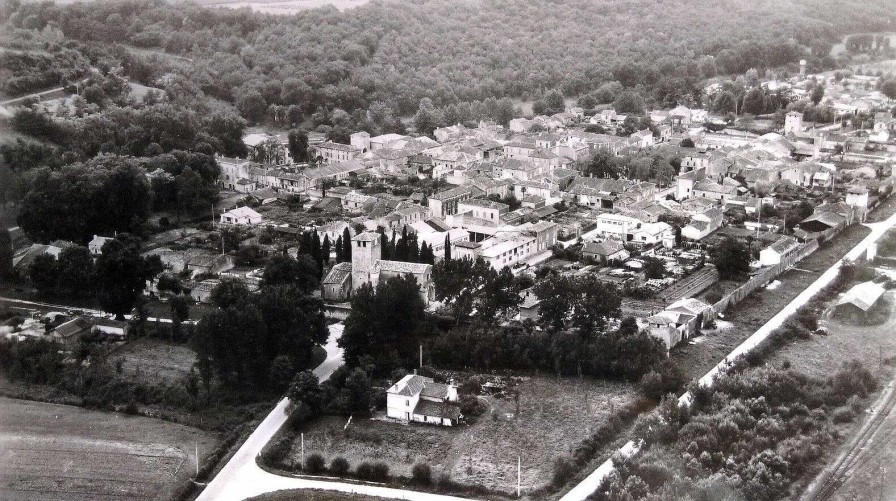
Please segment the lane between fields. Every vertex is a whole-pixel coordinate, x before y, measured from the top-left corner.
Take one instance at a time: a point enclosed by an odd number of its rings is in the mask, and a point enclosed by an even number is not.
[[[711,386],[716,376],[735,359],[753,349],[775,329],[783,324],[785,320],[793,314],[836,277],[844,260],[854,260],[865,254],[869,246],[882,237],[884,233],[896,224],[896,213],[882,222],[865,224],[872,232],[857,244],[839,260],[827,270],[814,282],[728,355],[699,380],[700,385]],[[562,501],[583,501],[595,491],[603,481],[613,470],[612,460],[608,459],[559,500]],[[631,440],[617,451],[623,457],[628,457],[639,452],[639,440]],[[689,404],[693,398],[689,391],[679,398],[679,404]]]

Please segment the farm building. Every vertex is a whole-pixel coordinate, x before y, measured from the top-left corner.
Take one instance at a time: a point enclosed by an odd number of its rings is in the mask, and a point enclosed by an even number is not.
[[[214,279],[208,279],[196,283],[190,290],[190,296],[192,300],[198,303],[211,303],[211,294],[215,287],[220,284],[220,280]]]
[[[583,257],[590,258],[605,264],[611,261],[624,261],[630,256],[629,252],[624,249],[622,243],[612,240],[601,242],[590,242],[585,244],[582,249],[582,253]]]
[[[881,285],[868,281],[856,285],[840,298],[834,308],[834,315],[839,318],[858,322],[863,322],[869,320],[880,308],[885,307],[886,303],[882,298],[884,294],[885,290]]]
[[[772,266],[780,263],[783,258],[793,253],[799,246],[799,242],[794,238],[790,236],[783,236],[771,245],[761,250],[759,260],[761,266]]]
[[[387,390],[387,417],[400,420],[452,426],[458,423],[462,416],[458,402],[457,387],[453,385],[437,383],[432,379],[414,374],[406,376]]]
[[[53,339],[59,342],[68,348],[76,346],[82,335],[88,332],[92,329],[93,325],[90,320],[83,317],[77,317],[55,327],[50,333]]]
[[[220,217],[220,224],[245,225],[259,225],[262,221],[262,217],[259,213],[248,207],[239,207],[223,213]]]
[[[670,349],[679,343],[693,337],[699,329],[714,317],[713,310],[711,306],[695,298],[686,298],[672,303],[663,311],[648,318],[648,333],[660,340]]]

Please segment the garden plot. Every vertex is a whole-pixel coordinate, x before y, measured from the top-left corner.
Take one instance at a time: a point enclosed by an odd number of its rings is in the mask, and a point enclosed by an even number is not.
[[[158,384],[162,383],[175,384],[181,383],[189,373],[195,362],[196,356],[194,351],[188,346],[169,343],[155,339],[143,338],[127,343],[110,356],[109,363],[114,365],[120,363],[124,375],[136,382],[151,384]]]
[[[483,396],[489,405],[488,410],[473,424],[454,427],[398,423],[381,419],[353,420],[345,431],[346,418],[326,417],[309,424],[304,430],[305,454],[319,453],[324,456],[328,464],[334,457],[341,456],[348,460],[353,470],[361,462],[386,462],[392,475],[409,476],[414,463],[429,463],[435,477],[446,473],[456,482],[469,485],[478,484],[493,490],[510,493],[515,491],[517,478],[517,456],[522,462],[521,480],[524,491],[530,491],[546,485],[551,479],[555,458],[568,454],[617,410],[638,398],[635,385],[623,383],[571,378],[561,379],[550,376],[521,377],[516,387],[519,391],[519,414],[514,397]],[[291,459],[300,461],[300,445],[297,439],[293,444]]]

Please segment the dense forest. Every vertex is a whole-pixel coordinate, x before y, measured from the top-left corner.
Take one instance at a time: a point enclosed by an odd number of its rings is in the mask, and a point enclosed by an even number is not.
[[[250,122],[289,112],[293,119],[339,108],[350,114],[368,110],[375,102],[397,115],[413,115],[424,97],[437,106],[503,97],[536,99],[552,88],[570,97],[598,90],[603,83],[618,82],[625,88],[638,88],[651,99],[694,101],[702,78],[784,66],[806,57],[812,67],[831,66],[830,47],[846,33],[886,26],[896,2],[812,0],[742,2],[735,0],[625,0],[502,0],[486,2],[445,0],[385,2],[377,1],[342,13],[333,8],[312,9],[289,17],[268,16],[244,10],[206,9],[190,4],[169,5],[159,0],[125,0],[64,5],[9,2],[0,15],[8,21],[10,37],[2,44],[29,50],[29,41],[43,40],[45,48],[63,52],[68,45],[45,42],[59,32],[69,41],[124,45],[141,50],[128,55],[126,69],[149,85],[173,69],[187,79],[165,78],[170,85],[182,86],[234,104]],[[35,80],[27,75],[11,75],[6,91],[22,90]],[[80,58],[56,57],[69,66],[82,67]],[[47,73],[44,63],[30,68]],[[166,58],[165,54],[181,56],[188,61]]]
[[[105,155],[136,157],[146,173],[160,169],[168,176],[153,184],[153,209],[191,210],[181,202],[198,189],[214,198],[214,170],[203,167],[212,154],[246,155],[240,139],[247,124],[266,123],[288,129],[300,127],[326,133],[330,140],[344,141],[358,128],[374,133],[403,132],[412,114],[414,130],[428,134],[434,127],[486,118],[505,124],[519,112],[515,100],[534,100],[533,110],[549,114],[563,109],[565,98],[578,96],[585,109],[609,102],[619,110],[635,115],[653,106],[705,104],[720,114],[739,109],[754,114],[779,112],[785,101],[756,85],[765,71],[787,72],[805,57],[812,69],[836,67],[830,48],[847,33],[886,26],[896,0],[878,2],[818,0],[739,2],[734,0],[610,1],[563,0],[429,1],[377,1],[343,13],[333,8],[314,9],[291,16],[271,16],[243,10],[207,9],[191,3],[170,4],[160,0],[120,0],[59,5],[13,0],[0,4],[0,96],[7,98],[63,86],[75,97],[49,113],[21,109],[5,125],[22,135],[0,143],[0,204],[20,203],[42,167],[54,170]],[[705,79],[734,77],[710,103],[702,103]],[[643,160],[643,178],[666,179],[665,161]],[[138,232],[139,223],[106,230]],[[151,87],[135,95],[134,83]]]

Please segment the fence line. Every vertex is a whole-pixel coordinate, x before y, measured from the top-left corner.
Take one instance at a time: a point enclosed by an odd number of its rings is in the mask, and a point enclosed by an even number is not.
[[[712,306],[713,312],[717,315],[723,312],[730,306],[742,300],[747,296],[758,288],[766,285],[782,273],[819,248],[819,244],[817,240],[811,240],[798,248],[792,253],[782,258],[781,262],[766,269],[753,277],[747,282],[728,294],[717,302]]]

